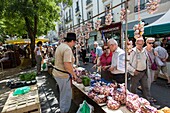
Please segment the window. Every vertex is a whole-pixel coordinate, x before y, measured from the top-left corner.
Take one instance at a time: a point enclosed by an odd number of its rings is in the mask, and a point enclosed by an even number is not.
[[[140,5],[143,4],[144,4],[149,1],[147,0],[140,0]],[[138,0],[135,0],[135,6],[138,6]]]
[[[146,6],[145,6],[148,1],[149,0],[140,0],[140,10],[142,10],[146,9]],[[135,3],[134,12],[138,12],[138,0],[135,0]]]
[[[76,5],[76,12],[80,11],[79,10],[79,2],[77,0]]]
[[[79,7],[79,2],[77,0],[76,5],[76,7]]]
[[[105,10],[109,10],[111,8],[111,4],[109,4],[105,6]],[[108,11],[107,11],[106,14],[110,12]]]
[[[71,9],[69,9],[69,20],[71,20]]]
[[[88,11],[90,12],[87,12],[87,19],[91,19],[93,15],[92,16],[92,11]]]

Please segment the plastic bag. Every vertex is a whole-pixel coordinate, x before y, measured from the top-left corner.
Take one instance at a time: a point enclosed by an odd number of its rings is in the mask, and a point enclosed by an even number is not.
[[[84,100],[82,104],[80,104],[78,111],[75,113],[93,113],[94,108],[92,108],[94,107],[89,104]]]
[[[14,91],[13,96],[26,94],[27,93],[30,91],[30,87],[29,86],[25,86],[25,87],[18,88]]]

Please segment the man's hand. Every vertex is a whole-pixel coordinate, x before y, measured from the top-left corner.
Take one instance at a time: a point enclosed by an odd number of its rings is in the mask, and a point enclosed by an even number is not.
[[[105,71],[107,67],[106,66],[102,66],[102,70],[104,70]]]
[[[111,66],[109,69],[109,71],[113,71],[114,69],[115,68]]]
[[[138,75],[139,73],[136,69],[134,72],[134,75]]]
[[[77,80],[77,76],[75,75],[73,75],[73,80],[76,81]]]
[[[166,58],[164,58],[160,60],[164,61],[162,62],[166,62]]]
[[[158,52],[154,51],[156,52],[154,52],[155,56],[158,56]]]

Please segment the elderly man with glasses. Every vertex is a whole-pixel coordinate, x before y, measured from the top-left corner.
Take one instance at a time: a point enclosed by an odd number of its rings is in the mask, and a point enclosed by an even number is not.
[[[144,48],[143,47],[144,43],[144,39],[143,38],[140,38],[136,39],[136,47],[134,47],[132,52],[131,52],[128,64],[128,70],[131,76],[131,80],[130,89],[132,93],[136,93],[137,88],[139,84],[138,84],[139,82],[142,88],[143,97],[147,99],[147,100],[151,102],[151,106],[152,105],[157,108],[161,107],[160,106],[153,103],[153,99],[151,98],[150,89],[148,83],[148,72],[147,74],[148,66],[148,57]]]
[[[111,39],[108,41],[108,45],[110,49],[110,50],[112,53],[112,58],[111,67],[109,69],[111,72],[113,77],[113,81],[114,80],[119,83],[124,83],[125,81],[125,66],[124,68],[125,60],[125,54],[124,50],[122,50],[119,46],[118,48],[118,44],[116,40],[115,39]],[[119,68],[120,66],[119,67],[120,63],[122,68],[121,69]]]

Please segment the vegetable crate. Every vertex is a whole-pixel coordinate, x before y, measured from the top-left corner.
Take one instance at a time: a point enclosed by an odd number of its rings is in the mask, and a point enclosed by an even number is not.
[[[32,87],[31,85],[31,89],[30,92],[27,93],[23,95],[13,96],[14,89],[11,93],[10,93],[8,98],[6,102],[2,111],[2,113],[41,113],[39,98],[38,93],[37,87],[38,86],[34,85]]]

